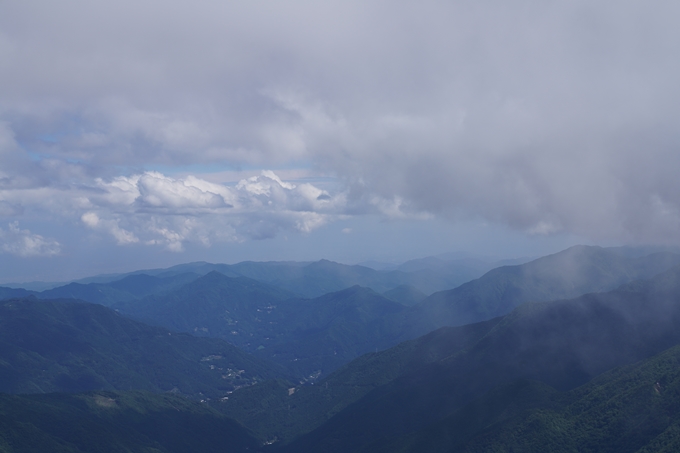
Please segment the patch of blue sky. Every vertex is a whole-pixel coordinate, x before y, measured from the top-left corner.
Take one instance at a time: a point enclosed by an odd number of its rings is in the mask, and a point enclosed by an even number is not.
[[[37,152],[30,151],[26,151],[26,155],[33,161],[38,162],[42,160],[46,157],[45,155]]]
[[[86,125],[77,115],[61,115],[56,123],[44,123],[28,121],[26,122],[17,121],[13,130],[15,134],[15,139],[20,148],[24,150],[32,160],[38,161],[48,157],[52,157],[53,152],[59,149],[64,142],[76,138],[81,137],[86,129]]]
[[[45,159],[53,159],[56,157],[48,153],[38,152],[29,150],[25,150],[26,154],[31,160],[35,162],[39,162]],[[80,165],[81,164],[85,164],[85,160],[68,157],[60,157],[59,159],[67,163]]]

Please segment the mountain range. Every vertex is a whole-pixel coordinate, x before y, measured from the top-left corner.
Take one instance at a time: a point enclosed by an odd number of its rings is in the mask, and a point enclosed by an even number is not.
[[[680,263],[680,255],[671,252],[633,253],[624,249],[577,246],[527,263],[496,268],[478,278],[453,289],[436,292],[428,296],[401,280],[391,281],[395,286],[381,294],[367,288],[350,290],[352,283],[359,281],[378,287],[388,280],[405,275],[402,271],[380,272],[358,266],[346,266],[324,260],[314,263],[262,263],[246,262],[233,265],[194,263],[153,271],[153,275],[134,273],[106,283],[74,283],[35,294],[39,298],[73,297],[109,306],[138,320],[178,331],[223,339],[259,357],[277,362],[298,379],[309,380],[325,375],[364,353],[389,347],[447,325],[461,325],[504,315],[523,302],[573,297],[590,292],[605,291],[632,280],[650,277]],[[317,292],[321,287],[342,289],[312,298],[300,297],[299,285],[312,280],[316,282],[307,293]],[[274,283],[283,281],[288,283],[279,287]]]
[[[314,263],[240,263],[236,265],[197,263],[114,276],[102,276],[40,291],[0,287],[0,363],[0,420],[0,451],[218,451],[218,445],[228,443],[236,451],[315,452],[636,451],[674,451],[680,444],[680,328],[680,254],[656,249],[576,247],[534,261],[497,267],[464,284],[428,294],[413,282],[444,281],[436,271],[449,265],[433,259],[408,263],[409,272],[397,269],[383,271],[322,261]]]
[[[592,390],[577,390],[599,375],[613,369],[643,361],[680,343],[680,269],[676,268],[648,281],[634,283],[606,293],[590,294],[569,300],[525,304],[504,317],[473,345],[463,349],[445,336],[434,336],[440,348],[452,347],[442,354],[443,358],[418,366],[409,367],[388,382],[373,389],[332,416],[322,425],[293,441],[284,451],[391,451],[387,448],[403,436],[428,438],[425,432],[491,392],[519,381],[540,382],[539,389],[548,386],[551,392],[574,392],[581,395]],[[655,382],[668,382],[659,375],[653,375],[648,390],[653,393]],[[673,379],[680,377],[680,370],[675,369]],[[318,386],[326,386],[323,380]]]

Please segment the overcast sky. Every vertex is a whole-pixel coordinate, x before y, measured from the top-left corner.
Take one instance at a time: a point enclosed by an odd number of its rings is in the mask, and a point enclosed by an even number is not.
[[[397,261],[456,250],[499,256],[539,255],[575,244],[680,244],[680,87],[680,3],[673,1],[329,1],[81,0],[0,0],[0,280],[62,279],[198,260],[218,262],[327,258],[350,263],[370,259]]]

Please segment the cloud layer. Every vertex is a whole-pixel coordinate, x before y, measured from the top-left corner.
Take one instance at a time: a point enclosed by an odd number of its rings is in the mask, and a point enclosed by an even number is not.
[[[630,242],[680,243],[680,126],[680,32],[675,22],[680,10],[677,2],[600,1],[360,2],[163,2],[156,0],[104,2],[3,2],[0,9],[0,216],[10,220],[38,211],[69,218],[124,245],[158,244],[176,251],[188,240],[206,243],[270,237],[284,230],[307,232],[340,216],[376,213],[390,218],[440,216],[453,220],[479,218],[537,235],[564,233]],[[255,168],[310,166],[314,171],[337,178],[341,188],[331,193],[311,184],[289,183],[268,172],[232,185],[212,183],[200,175],[173,177],[146,169],[161,166],[176,168],[197,164]]]
[[[87,197],[88,209],[81,217],[82,222],[92,230],[109,232],[121,245],[142,242],[148,244],[163,244],[173,251],[182,251],[182,243],[188,240],[208,245],[214,241],[239,241],[274,237],[280,230],[295,230],[306,233],[341,215],[346,206],[343,194],[332,196],[326,191],[309,184],[294,184],[283,182],[272,171],[263,171],[261,175],[242,180],[233,187],[212,183],[194,176],[178,179],[172,178],[157,172],[149,172],[128,177],[118,177],[111,181],[97,180],[96,192]]]

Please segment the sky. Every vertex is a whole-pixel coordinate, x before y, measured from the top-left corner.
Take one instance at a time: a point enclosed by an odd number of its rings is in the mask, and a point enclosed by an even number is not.
[[[0,282],[68,279],[200,260],[231,263],[246,260],[313,260],[324,258],[352,264],[366,260],[393,262],[453,251],[505,258],[551,253],[575,244],[680,244],[680,30],[678,1],[434,1],[280,1],[74,0],[0,0]]]

